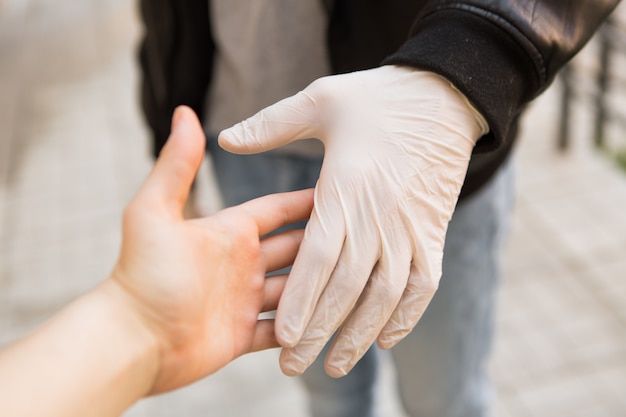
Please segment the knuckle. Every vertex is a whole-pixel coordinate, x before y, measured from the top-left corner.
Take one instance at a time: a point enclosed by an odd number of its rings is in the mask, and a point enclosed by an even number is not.
[[[426,279],[423,285],[422,289],[423,293],[432,295],[438,290],[439,286],[439,282],[438,280],[430,279]]]
[[[255,255],[260,253],[260,243],[259,239],[256,234],[250,233],[245,230],[238,228],[230,228],[224,233],[227,235],[226,238],[230,247],[248,254]]]
[[[416,300],[426,299],[430,300],[435,293],[438,289],[439,285],[439,280],[422,277],[422,278],[415,280],[410,279],[408,284],[405,290],[405,297],[409,297],[412,299],[418,299]]]
[[[319,264],[324,265],[331,264],[335,264],[338,258],[329,249],[328,245],[324,242],[318,239],[307,239],[306,234],[305,235],[302,244],[306,251],[307,257],[312,260],[312,264]]]

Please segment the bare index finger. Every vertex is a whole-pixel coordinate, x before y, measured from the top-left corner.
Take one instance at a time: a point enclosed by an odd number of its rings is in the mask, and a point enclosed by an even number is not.
[[[265,263],[266,272],[273,272],[292,265],[298,251],[304,233],[304,229],[288,230],[282,233],[270,236],[261,240],[261,249]]]

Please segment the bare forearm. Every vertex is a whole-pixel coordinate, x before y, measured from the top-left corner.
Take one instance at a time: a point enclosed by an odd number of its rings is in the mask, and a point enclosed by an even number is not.
[[[117,416],[137,400],[148,393],[157,371],[158,353],[150,336],[116,294],[116,289],[106,282],[97,289],[75,301],[30,336],[1,351],[0,356],[0,415],[13,416],[61,416],[65,417],[80,416]]]

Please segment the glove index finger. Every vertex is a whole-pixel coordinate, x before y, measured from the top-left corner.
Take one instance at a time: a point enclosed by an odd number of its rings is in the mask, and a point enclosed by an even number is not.
[[[293,347],[299,342],[312,316],[319,299],[335,267],[341,253],[345,238],[345,231],[344,220],[342,216],[329,216],[328,222],[321,221],[315,207],[313,213],[305,231],[304,237],[290,273],[277,310],[276,321],[276,335],[282,347]]]
[[[438,287],[438,279],[426,275],[415,262],[413,262],[408,282],[401,300],[389,320],[381,331],[377,339],[378,346],[383,349],[390,349],[407,335],[415,326],[421,318],[432,299]]]

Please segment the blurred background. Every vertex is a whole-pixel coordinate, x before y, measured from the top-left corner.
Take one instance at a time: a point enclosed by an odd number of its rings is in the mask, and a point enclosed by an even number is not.
[[[615,25],[607,25],[525,116],[518,154],[518,193],[515,221],[507,252],[493,365],[497,393],[494,415],[501,417],[562,416],[626,416],[626,155],[626,37],[623,7],[614,16]],[[0,346],[32,330],[65,304],[107,276],[118,254],[121,213],[151,167],[146,129],[138,109],[136,51],[141,29],[134,1],[110,0],[72,2],[56,0],[0,0]],[[276,350],[241,358],[212,377],[181,391],[142,401],[124,416],[306,416],[306,399],[297,381],[279,373]],[[206,161],[198,183],[201,202],[212,211],[220,205],[210,173],[210,161]],[[383,416],[402,416],[396,405],[391,367],[384,368],[381,407]]]

